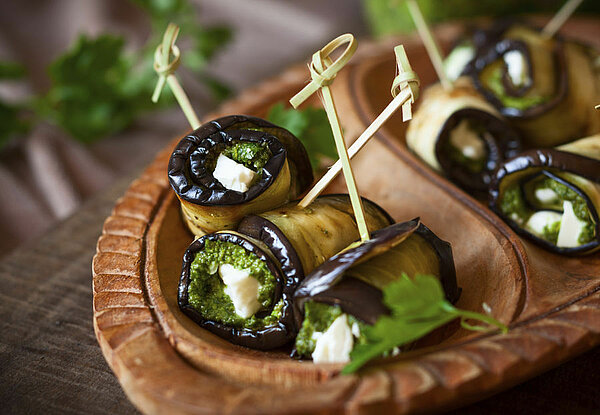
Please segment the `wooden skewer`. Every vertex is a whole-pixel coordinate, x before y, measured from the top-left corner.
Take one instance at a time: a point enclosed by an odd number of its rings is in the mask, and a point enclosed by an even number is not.
[[[548,39],[552,38],[569,18],[572,14],[583,1],[584,0],[568,0],[542,30],[542,35]]]
[[[333,97],[329,86],[333,81],[337,73],[349,60],[357,49],[357,43],[352,34],[344,34],[333,40],[322,49],[313,54],[312,61],[309,67],[312,79],[310,83],[290,100],[291,105],[295,108],[320,89],[323,103],[328,119],[331,125],[337,150],[346,182],[361,240],[363,242],[369,240],[369,233],[364,214],[364,210],[350,163]],[[329,56],[335,49],[347,43],[346,49],[336,61],[332,61]]]
[[[403,121],[409,121],[412,117],[411,106],[415,101],[418,96],[419,88],[419,81],[418,77],[411,67],[402,44],[394,48],[396,56],[398,73],[392,85],[391,93],[394,98],[350,147],[347,152],[351,160],[366,144],[370,139],[393,114],[401,107],[403,108]],[[342,168],[341,160],[337,160],[327,172],[313,187],[300,202],[298,206],[305,207],[312,203],[340,172]]]
[[[407,0],[407,6],[422,40],[443,88],[447,91],[451,90],[453,86],[446,74],[443,65],[443,59],[439,48],[416,1],[417,0]]]
[[[177,100],[187,119],[193,129],[199,128],[201,124],[185,92],[174,74],[180,62],[180,50],[175,44],[179,31],[179,27],[171,22],[165,32],[162,43],[157,47],[154,57],[154,69],[160,75],[152,97],[153,103],[157,102],[166,82],[168,84]],[[172,55],[174,60],[169,61]]]

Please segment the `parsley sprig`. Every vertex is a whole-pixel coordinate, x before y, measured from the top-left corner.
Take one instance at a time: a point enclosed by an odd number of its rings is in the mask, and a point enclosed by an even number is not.
[[[477,320],[498,328],[502,333],[508,330],[507,326],[488,315],[456,308],[445,299],[444,292],[440,282],[434,275],[416,275],[413,280],[403,273],[400,279],[386,286],[383,291],[383,301],[390,310],[391,314],[379,318],[375,325],[365,327],[363,331],[366,341],[356,345],[351,353],[351,362],[344,367],[342,374],[349,374],[355,372],[369,361],[391,351],[396,347],[410,343],[455,319],[460,318],[462,327],[470,330],[485,331],[490,327],[471,325],[467,320]]]
[[[299,139],[305,147],[309,156],[313,169],[320,169],[323,158],[328,158],[333,160],[337,159],[337,153],[330,125],[325,110],[320,108],[308,107],[302,110],[286,109],[283,103],[279,102],[270,108],[267,118],[270,122],[287,129]]]
[[[124,37],[101,33],[98,37],[80,36],[72,46],[48,67],[52,86],[46,93],[20,103],[11,103],[0,101],[0,147],[14,136],[25,133],[32,123],[47,120],[59,126],[77,140],[88,143],[123,130],[142,114],[157,108],[150,100],[156,80],[156,74],[153,68],[154,50],[168,23],[172,21],[180,26],[186,40],[186,52],[183,65],[193,72],[215,99],[220,100],[230,95],[229,87],[206,73],[206,65],[232,37],[230,28],[220,25],[205,26],[198,23],[198,14],[189,0],[131,0],[147,12],[152,28],[152,34],[145,47],[135,50],[126,50]],[[18,64],[0,61],[0,81],[11,81],[24,76],[24,68]],[[159,105],[170,105],[175,102],[169,91]]]

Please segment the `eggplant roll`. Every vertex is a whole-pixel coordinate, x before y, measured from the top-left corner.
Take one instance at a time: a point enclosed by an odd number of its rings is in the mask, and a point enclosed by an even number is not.
[[[520,140],[518,135],[506,122],[497,110],[478,93],[468,77],[462,77],[454,82],[454,88],[450,91],[445,91],[439,83],[426,89],[421,103],[408,126],[406,137],[408,147],[434,169],[444,174],[463,189],[483,193],[487,191],[493,172],[504,160],[514,156],[520,151]]]
[[[520,24],[512,24],[479,33],[478,46],[474,57],[467,66],[466,71],[472,78],[476,87],[522,134],[524,142],[530,147],[547,147],[562,144],[600,131],[600,118],[593,108],[600,100],[600,68],[598,64],[599,52],[589,46],[555,37],[547,40],[537,29]]]
[[[506,162],[500,167],[490,188],[490,205],[515,231],[551,251],[563,254],[588,254],[598,250],[600,243],[600,135],[584,138],[553,149],[529,150]]]
[[[296,324],[301,328],[296,339],[294,355],[302,357],[312,357],[316,363],[347,362],[353,345],[361,342],[361,327],[375,324],[379,317],[390,312],[383,302],[382,289],[405,273],[412,278],[417,274],[430,274],[439,277],[449,302],[456,302],[461,292],[457,285],[451,245],[440,239],[416,218],[408,222],[398,223],[374,232],[371,240],[341,252],[314,270],[299,286],[294,295],[294,305]]]
[[[292,296],[297,286],[306,274],[359,238],[350,201],[348,195],[328,195],[319,197],[308,208],[300,208],[295,204],[286,205],[276,210],[244,218],[237,231],[223,231],[203,236],[192,243],[185,253],[179,287],[178,298],[180,309],[202,327],[235,344],[262,350],[277,348],[291,341],[298,331],[293,317]],[[375,204],[365,199],[364,204],[367,223],[370,230],[380,229],[394,222],[388,214]]]
[[[216,119],[203,125],[180,141],[171,155],[168,167],[169,182],[179,198],[184,219],[189,229],[197,236],[216,231],[234,229],[242,218],[249,214],[266,211],[282,205],[298,197],[313,181],[312,169],[306,151],[300,141],[288,131],[262,119],[240,115],[234,115]]]

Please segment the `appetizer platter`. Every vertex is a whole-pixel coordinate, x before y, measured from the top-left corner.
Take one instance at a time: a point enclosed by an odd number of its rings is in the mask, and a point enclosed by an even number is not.
[[[495,29],[482,44],[461,24],[441,26],[435,33],[449,52],[451,39],[457,40],[447,62],[456,76],[451,90],[435,81],[436,76],[422,43],[416,36],[362,44],[350,62],[324,82],[326,71],[339,62],[313,57],[310,84],[305,66],[297,66],[230,101],[184,137],[175,139],[129,187],[105,223],[93,263],[94,325],[101,349],[130,399],[145,413],[403,413],[459,407],[530,378],[600,343],[599,190],[600,186],[599,115],[592,111],[600,84],[597,73],[572,75],[567,64],[600,49],[598,20],[572,19],[564,25],[560,34],[592,44],[589,50],[574,42],[559,53],[552,80],[531,70],[519,89],[508,91],[485,87],[487,67],[509,56],[534,60],[524,39],[538,41],[525,24]],[[403,113],[391,117],[362,151],[337,147],[344,174],[323,189],[314,183],[310,160],[300,141],[289,131],[264,119],[274,103],[290,100],[299,90],[308,91],[292,105],[321,106],[315,91],[322,88],[325,107],[334,95],[339,125],[331,124],[337,143],[360,141],[374,120],[392,104]],[[417,335],[403,333],[391,324],[426,288],[443,313],[419,315],[419,306],[412,305],[414,321],[405,321],[409,330],[428,322]],[[413,77],[403,75],[398,52],[391,49],[402,42],[423,90],[409,124]],[[388,328],[396,343],[375,342],[375,330]],[[506,62],[503,87],[517,87]],[[486,95],[512,96],[511,105]],[[465,49],[476,56],[460,60]],[[476,319],[489,325],[472,326]]]

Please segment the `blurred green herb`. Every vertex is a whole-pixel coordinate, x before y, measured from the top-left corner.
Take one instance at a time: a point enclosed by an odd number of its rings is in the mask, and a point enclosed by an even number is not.
[[[38,119],[46,119],[58,125],[76,139],[83,142],[91,142],[124,129],[143,113],[157,108],[150,100],[156,80],[156,74],[153,69],[154,52],[169,21],[173,21],[181,26],[183,37],[189,40],[190,51],[186,51],[183,65],[193,72],[216,100],[222,100],[231,94],[229,88],[217,79],[206,74],[205,69],[207,64],[223,46],[231,40],[232,34],[229,28],[222,26],[204,27],[198,23],[198,17],[195,9],[188,0],[130,0],[142,8],[149,16],[152,28],[152,36],[141,50],[126,52],[124,37],[105,34],[93,38],[83,35],[62,55],[49,66],[51,86],[46,94],[21,105],[11,105],[0,101],[0,146],[15,135],[26,131],[28,124],[22,120],[24,112],[35,113]],[[14,63],[0,62],[0,80],[9,80],[21,78],[25,72],[23,67]],[[160,105],[169,105],[175,103],[170,91]]]
[[[101,35],[93,40],[82,34],[70,50],[51,64],[49,71],[52,85],[46,96],[40,100],[38,107],[43,117],[50,119],[63,128],[75,138],[84,142],[90,142],[121,130],[127,126],[142,112],[149,109],[152,105],[149,99],[151,86],[151,80],[144,84],[137,82],[134,73],[134,58],[124,53],[124,38],[107,35]]]
[[[25,133],[29,127],[29,122],[24,119],[24,107],[21,105],[4,102],[0,100],[0,148],[8,142],[14,136]],[[8,81],[21,79],[25,74],[25,70],[23,66],[17,63],[12,62],[0,61],[0,81]]]
[[[2,61],[0,64],[0,80],[14,80],[23,78],[26,72],[24,67],[20,64],[14,62],[10,62]]]
[[[419,0],[419,6],[428,22],[435,23],[452,19],[456,20],[482,16],[487,16],[495,18],[528,13],[544,13],[553,14],[563,5],[566,0],[532,0],[528,1],[516,0],[505,0],[497,2],[476,0]],[[414,25],[407,8],[405,0],[363,0],[363,4],[372,32],[377,36],[414,31]],[[600,13],[600,2],[583,2],[583,4],[578,8],[577,13]]]
[[[304,145],[308,153],[313,169],[318,169],[321,163],[321,158],[326,157],[333,160],[337,159],[337,153],[331,127],[328,121],[325,109],[309,107],[303,110],[285,109],[283,103],[279,102],[271,107],[268,114],[267,119],[271,122],[288,130],[297,137]]]
[[[434,275],[416,275],[413,281],[404,272],[400,279],[386,286],[383,291],[384,303],[391,310],[391,315],[381,316],[373,326],[365,326],[362,332],[365,338],[364,343],[357,344],[351,352],[351,362],[344,367],[342,373],[346,374],[353,373],[369,361],[386,353],[390,353],[396,347],[410,343],[455,319],[460,318],[463,327],[470,330],[483,331],[492,327],[472,326],[465,320],[478,320],[498,328],[503,332],[509,330],[506,326],[488,315],[458,309],[446,300],[440,281]]]

